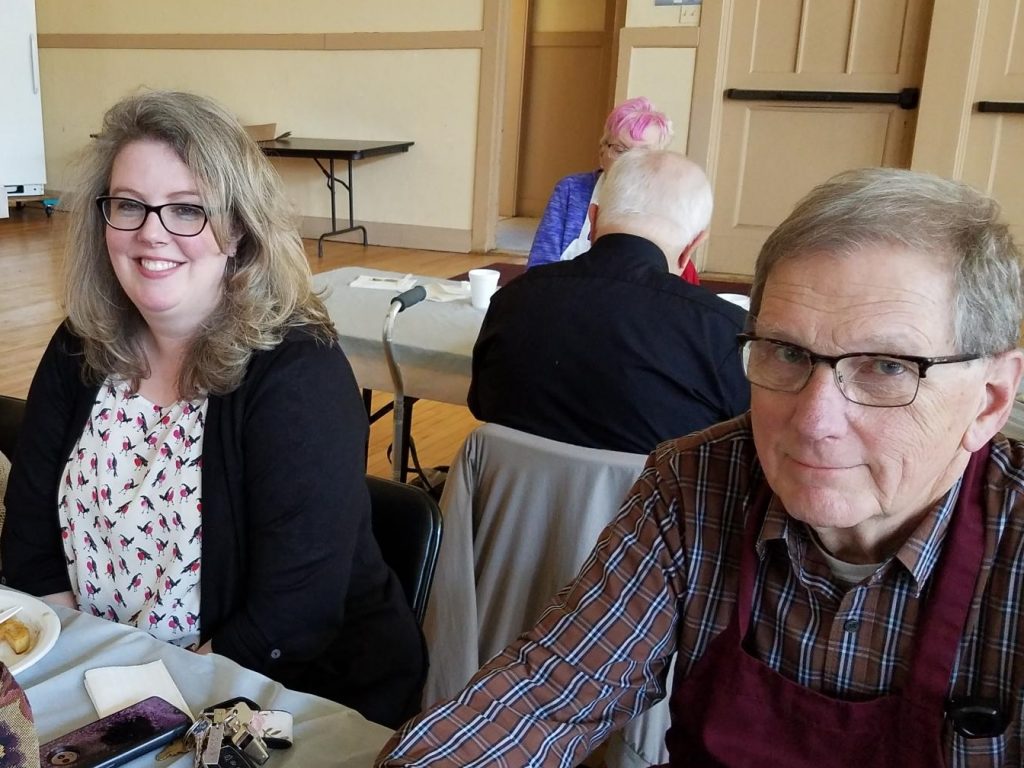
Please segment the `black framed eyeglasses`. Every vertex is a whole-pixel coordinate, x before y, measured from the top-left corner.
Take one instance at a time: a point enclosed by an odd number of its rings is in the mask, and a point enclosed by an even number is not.
[[[753,384],[773,391],[797,393],[806,385],[818,363],[825,363],[832,369],[836,384],[846,399],[857,404],[875,407],[899,407],[911,404],[916,397],[921,380],[932,366],[973,361],[983,356],[978,354],[965,354],[941,357],[928,357],[861,352],[856,352],[835,356],[819,355],[795,344],[745,333],[737,336],[741,349],[741,359],[747,379]]]
[[[96,198],[96,203],[106,223],[112,228],[123,231],[134,231],[142,228],[149,213],[155,213],[164,228],[173,235],[191,237],[199,235],[208,223],[208,215],[205,208],[196,204],[169,203],[153,206],[131,198],[114,196],[101,196]]]

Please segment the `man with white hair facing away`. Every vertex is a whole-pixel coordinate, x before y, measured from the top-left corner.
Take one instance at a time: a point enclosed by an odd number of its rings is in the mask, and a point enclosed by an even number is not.
[[[575,259],[533,267],[494,295],[474,350],[469,405],[476,418],[578,446],[647,454],[659,443],[740,414],[749,407],[749,385],[743,375],[735,338],[742,329],[747,313],[707,291],[677,278],[706,234],[712,211],[712,192],[702,169],[675,152],[632,150],[622,155],[608,173],[596,208],[592,208],[594,241],[590,250]]]

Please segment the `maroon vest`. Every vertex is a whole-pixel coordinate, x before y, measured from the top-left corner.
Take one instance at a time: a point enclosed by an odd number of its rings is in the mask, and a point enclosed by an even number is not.
[[[706,652],[684,680],[677,671],[670,702],[672,724],[666,736],[671,768],[763,766],[784,766],[788,768],[935,768],[947,762],[942,747],[944,708],[959,643],[965,626],[983,556],[982,492],[989,451],[987,446],[973,455],[967,468],[927,603],[923,606],[915,636],[913,656],[904,689],[865,702],[834,699],[789,680],[749,654],[743,647],[749,624],[757,564],[755,544],[767,504],[757,504],[748,514],[740,570],[737,604],[729,626],[711,641]]]

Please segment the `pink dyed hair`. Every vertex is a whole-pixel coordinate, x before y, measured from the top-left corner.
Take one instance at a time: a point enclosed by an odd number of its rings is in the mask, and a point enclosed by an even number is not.
[[[608,116],[605,123],[604,136],[606,140],[619,135],[625,131],[633,140],[640,141],[649,127],[654,126],[658,129],[657,149],[663,149],[672,138],[672,124],[670,119],[656,109],[650,100],[644,97],[635,97],[618,104]]]

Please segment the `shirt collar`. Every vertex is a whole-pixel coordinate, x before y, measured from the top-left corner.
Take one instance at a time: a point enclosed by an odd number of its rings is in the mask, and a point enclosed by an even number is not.
[[[576,258],[581,263],[603,262],[607,259],[619,271],[629,266],[651,268],[659,272],[668,273],[668,263],[665,255],[659,246],[640,236],[617,232],[599,236],[593,243],[589,251]]]
[[[897,551],[873,577],[873,583],[884,577],[890,566],[899,567],[907,573],[913,581],[913,590],[915,597],[920,595],[938,561],[949,525],[959,494],[962,482],[960,477],[945,495],[932,505],[912,534]],[[769,548],[768,543],[774,541],[783,543],[796,571],[801,573],[806,565],[810,541],[810,533],[805,524],[790,517],[778,497],[772,493],[756,546],[759,558],[764,559]]]

